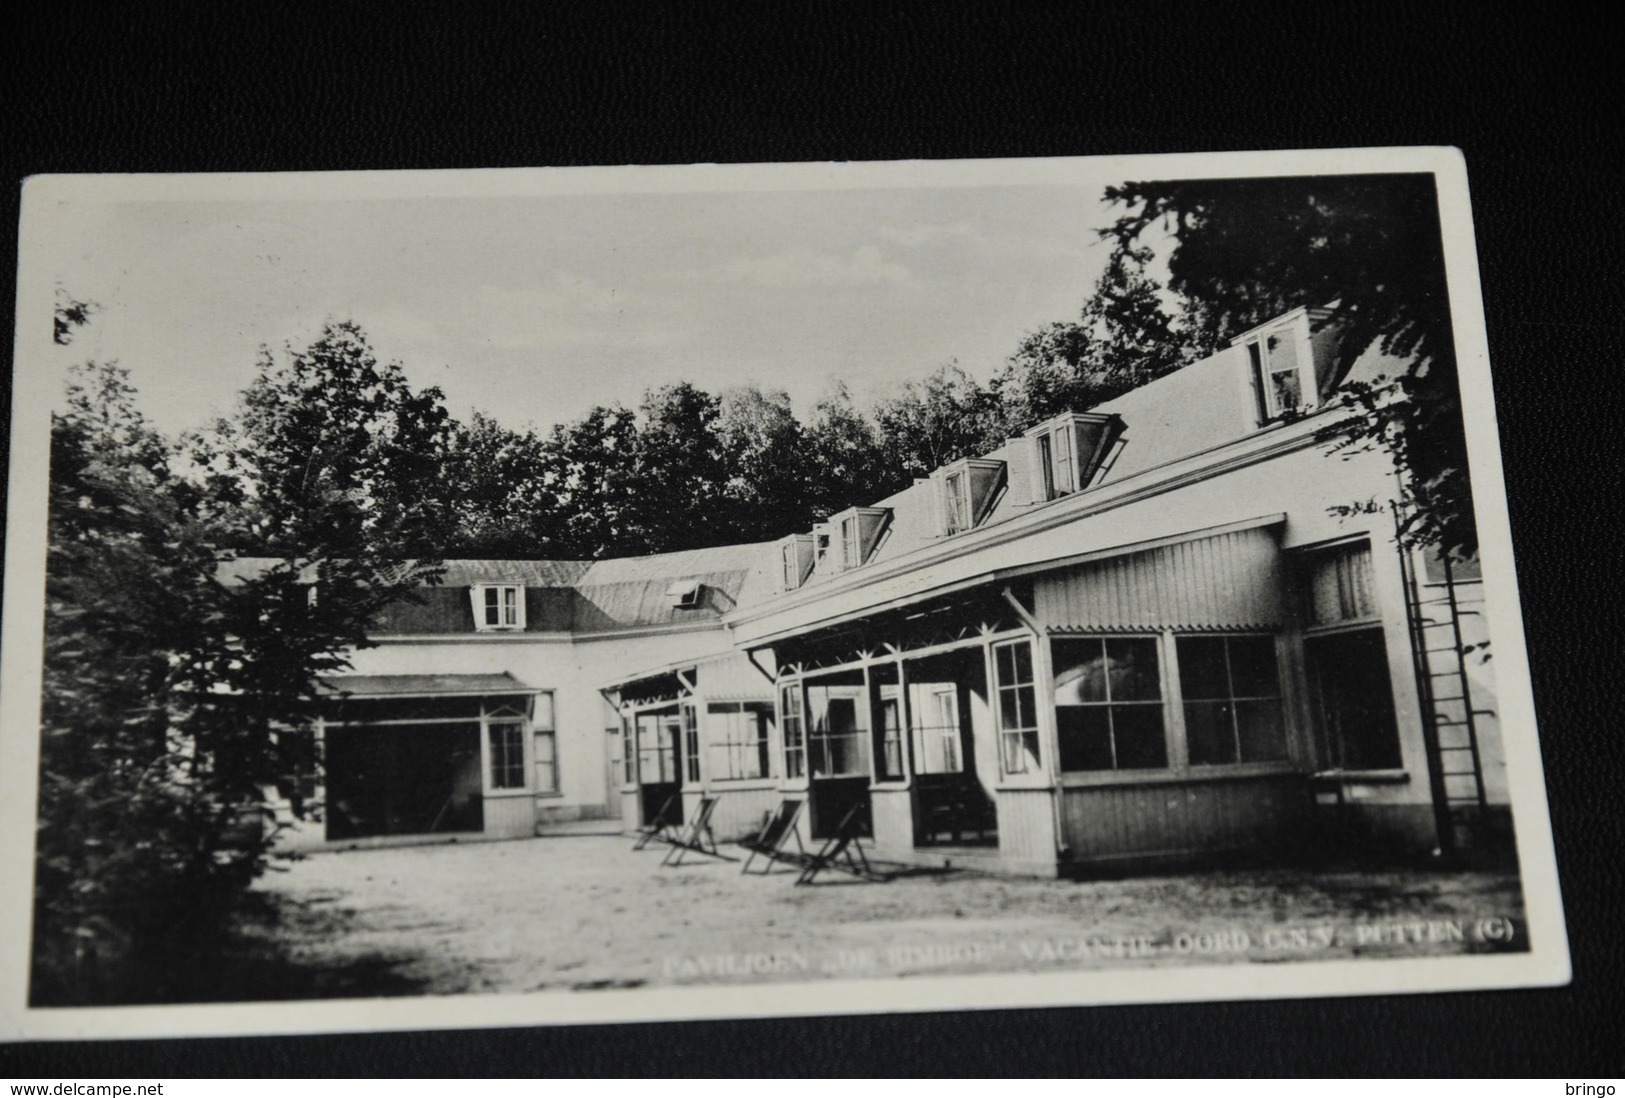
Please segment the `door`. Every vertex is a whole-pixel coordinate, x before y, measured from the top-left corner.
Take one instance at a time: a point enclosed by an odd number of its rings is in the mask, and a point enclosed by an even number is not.
[[[680,794],[681,730],[679,718],[675,712],[640,714],[637,718],[639,799],[642,823],[647,826],[658,824],[676,825],[682,823],[682,799]]]
[[[807,690],[811,727],[809,736],[810,804],[812,837],[819,839],[832,836],[848,813],[857,808],[861,834],[872,837],[872,826],[868,816],[870,779],[869,748],[870,733],[864,716],[867,706],[860,704],[863,686],[831,686],[808,684]]]

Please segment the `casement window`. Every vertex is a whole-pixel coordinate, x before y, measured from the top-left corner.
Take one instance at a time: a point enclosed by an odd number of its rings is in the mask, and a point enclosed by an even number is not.
[[[1001,764],[1006,774],[1020,774],[1039,770],[1040,761],[1033,653],[1030,640],[1020,639],[1001,643],[993,647]]]
[[[815,526],[812,534],[813,544],[814,572],[820,574],[829,574],[838,570],[837,565],[838,559],[832,549],[833,530],[829,523],[825,523]]]
[[[947,533],[952,534],[967,530],[972,526],[969,478],[965,471],[956,471],[944,477],[943,496],[945,528]]]
[[[924,774],[950,774],[963,772],[964,766],[961,750],[961,732],[957,689],[951,684],[926,683],[911,687],[911,712],[915,721],[914,738],[917,772]]]
[[[1033,428],[1024,434],[1029,446],[1031,497],[1027,502],[1038,503],[1068,495],[1090,487],[1115,449],[1124,429],[1124,422],[1116,414],[1067,412]]]
[[[622,716],[621,723],[623,778],[624,783],[629,785],[637,783],[637,759],[633,718],[630,714]]]
[[[785,764],[785,779],[797,779],[806,776],[806,757],[805,730],[802,687],[800,683],[793,683],[782,688],[780,693],[781,705],[781,723]]]
[[[768,778],[770,774],[771,706],[751,703],[713,703],[707,709],[707,729],[711,778],[718,780],[739,780]]]
[[[879,743],[877,755],[878,769],[877,778],[881,780],[902,780],[905,776],[903,758],[903,743],[901,702],[893,687],[893,693],[879,697],[876,714],[879,737]]]
[[[1311,349],[1307,314],[1300,309],[1265,328],[1244,334],[1235,341],[1245,346],[1260,423],[1266,423],[1290,416],[1317,402],[1316,383]]]
[[[701,765],[697,706],[693,704],[683,704],[680,708],[680,713],[683,737],[683,751],[686,781],[692,785],[701,781]]]
[[[841,545],[841,568],[845,570],[857,567],[862,563],[863,555],[859,524],[856,516],[850,516],[842,520],[840,525]]]
[[[512,718],[487,720],[489,772],[489,790],[523,790],[526,785],[524,742],[524,725],[522,719]]]
[[[1052,641],[1059,760],[1061,772],[1084,772],[1165,769],[1169,766],[1156,639],[1148,637],[1098,637]]]
[[[1289,757],[1274,636],[1256,636],[1179,636],[1175,641],[1189,764],[1193,766],[1279,761]]]
[[[522,585],[481,584],[471,588],[474,617],[477,631],[511,631],[522,630],[525,626],[525,604]]]
[[[678,758],[680,751],[680,721],[676,714],[647,713],[637,716],[638,747],[638,781],[644,785],[675,783],[679,781]]]
[[[532,727],[535,780],[535,790],[539,793],[555,793],[559,791],[559,780],[557,756],[557,731],[555,725],[554,695],[550,692],[544,692],[536,696],[533,704]]]
[[[787,592],[798,589],[805,581],[808,575],[814,568],[814,535],[792,535],[780,541],[780,589]]]
[[[860,717],[860,696],[857,691],[810,684],[806,688],[809,722],[808,736],[809,768],[813,777],[843,777],[869,775],[868,732]]]

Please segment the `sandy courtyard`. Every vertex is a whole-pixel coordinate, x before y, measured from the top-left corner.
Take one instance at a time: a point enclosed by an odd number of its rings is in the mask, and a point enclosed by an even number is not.
[[[661,848],[634,852],[625,837],[585,836],[315,854],[267,875],[259,886],[274,913],[250,932],[313,979],[306,991],[329,995],[432,994],[943,973],[1035,971],[1211,962],[1270,962],[1362,956],[1426,956],[1523,948],[1523,904],[1514,871],[1244,869],[1080,882],[1004,879],[966,873],[906,876],[881,884],[830,874],[799,888],[789,872],[742,877],[739,864],[703,860],[663,869]]]

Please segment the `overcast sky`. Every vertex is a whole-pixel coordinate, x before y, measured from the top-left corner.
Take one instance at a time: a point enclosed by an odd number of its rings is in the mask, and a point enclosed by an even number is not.
[[[308,344],[326,318],[354,318],[370,336],[381,358],[400,360],[414,386],[438,385],[459,418],[477,408],[516,428],[571,420],[599,402],[635,404],[646,387],[686,378],[713,392],[744,381],[787,390],[803,415],[834,378],[844,380],[864,402],[953,359],[986,380],[1027,332],[1054,320],[1075,318],[1107,252],[1092,231],[1110,220],[1096,178],[1060,184],[456,197],[233,200],[187,198],[93,203],[61,220],[51,243],[62,287],[101,308],[65,355],[73,359],[116,359],[131,370],[146,412],[167,432],[194,427],[227,410],[253,373],[257,347]]]

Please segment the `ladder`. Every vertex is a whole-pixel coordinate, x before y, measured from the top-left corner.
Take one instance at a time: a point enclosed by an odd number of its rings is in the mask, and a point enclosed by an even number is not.
[[[1468,670],[1460,619],[1479,612],[1459,606],[1453,569],[1447,553],[1441,553],[1443,583],[1436,591],[1424,592],[1414,555],[1397,537],[1407,617],[1428,765],[1437,834],[1441,853],[1451,852],[1458,844],[1458,825],[1470,825],[1478,820],[1487,804],[1477,724],[1478,717],[1492,716],[1494,711],[1480,707],[1475,699]]]

